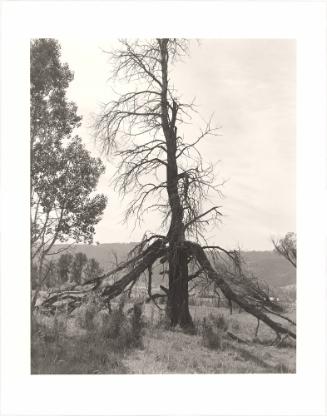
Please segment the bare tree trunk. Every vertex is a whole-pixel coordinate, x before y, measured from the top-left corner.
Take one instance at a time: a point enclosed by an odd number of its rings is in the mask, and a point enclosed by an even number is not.
[[[188,297],[188,267],[187,256],[182,246],[185,240],[185,236],[183,220],[183,209],[178,191],[178,171],[176,154],[177,142],[177,129],[175,125],[178,109],[177,103],[173,102],[173,108],[169,117],[169,105],[167,97],[168,85],[168,61],[169,57],[167,45],[169,39],[158,39],[161,55],[162,86],[161,91],[161,117],[162,127],[166,141],[167,151],[167,190],[169,202],[171,210],[171,223],[168,235],[169,247],[168,261],[169,265],[169,289],[167,305],[167,311],[168,317],[172,326],[179,325],[184,328],[193,326],[192,319],[189,312]]]
[[[189,310],[188,287],[188,272],[187,259],[183,250],[179,249],[174,250],[174,245],[172,245],[172,249],[170,250],[169,267],[169,288],[167,306],[167,313],[172,326],[179,325],[183,328],[188,328],[193,327],[192,319]]]

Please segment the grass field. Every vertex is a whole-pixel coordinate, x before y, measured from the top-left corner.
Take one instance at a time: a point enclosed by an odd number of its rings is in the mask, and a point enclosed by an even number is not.
[[[59,314],[55,317],[46,317],[39,314],[32,319],[32,364],[31,373],[36,374],[146,374],[185,373],[189,374],[202,373],[294,373],[296,369],[296,352],[295,343],[289,340],[278,346],[272,346],[276,334],[261,322],[256,339],[257,320],[244,312],[240,313],[236,311],[231,315],[228,309],[205,306],[191,306],[191,311],[195,325],[195,333],[190,335],[177,328],[173,330],[167,329],[163,310],[159,311],[154,305],[145,305],[141,314],[125,314],[130,305],[125,305],[124,310],[119,312],[117,305],[112,315],[97,311],[94,307],[85,307],[70,316]],[[236,335],[242,342],[232,339],[228,333]],[[289,317],[295,319],[295,311],[289,311]]]

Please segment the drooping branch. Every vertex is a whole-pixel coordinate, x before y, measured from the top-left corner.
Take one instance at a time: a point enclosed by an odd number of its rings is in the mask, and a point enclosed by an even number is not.
[[[121,264],[114,270],[95,279],[87,281],[77,290],[59,291],[52,294],[40,305],[44,308],[50,308],[58,302],[68,300],[68,303],[71,309],[79,305],[83,298],[91,292],[97,292],[104,301],[108,301],[122,294],[128,286],[135,283],[142,273],[151,267],[155,261],[166,254],[165,240],[158,239],[150,245],[141,253],[128,261]],[[109,282],[109,277],[124,270],[128,270],[123,275],[123,276],[113,283]],[[77,300],[77,305],[73,305]]]
[[[120,295],[127,289],[134,284],[142,273],[150,270],[155,262],[162,258],[167,260],[167,240],[154,235],[144,240],[144,244],[139,245],[138,249],[143,251],[133,251],[134,257],[118,266],[116,269],[91,281],[85,282],[79,290],[70,290],[53,293],[49,298],[45,300],[41,306],[45,308],[50,308],[60,301],[67,301],[71,310],[80,304],[84,297],[93,291],[97,291],[104,301],[109,301]],[[226,277],[214,269],[204,250],[199,244],[189,241],[185,241],[184,246],[189,256],[194,258],[200,267],[196,272],[188,276],[188,282],[204,274],[218,287],[227,299],[236,303],[245,311],[265,323],[278,334],[284,334],[296,339],[296,334],[288,328],[270,318],[269,313],[284,319],[293,325],[296,325],[294,321],[274,311],[269,305],[269,299],[266,295],[247,280],[243,281],[243,287],[240,279],[235,283],[230,278],[226,279]],[[159,298],[165,297],[169,294],[169,290],[163,286],[160,287],[164,294],[157,293],[152,295],[152,274],[151,270],[149,274],[148,293],[148,297],[144,302],[155,301]],[[114,274],[126,270],[122,277],[112,284],[108,282],[108,278]],[[152,239],[155,239],[154,243],[148,244]]]
[[[262,310],[262,305],[258,306],[255,302],[251,302],[249,297],[239,296],[232,288],[222,275],[215,271],[201,246],[198,244],[187,241],[185,244],[190,252],[192,253],[199,263],[206,271],[209,278],[214,281],[226,297],[228,299],[234,302],[247,312],[256,317],[264,322],[278,334],[287,334],[296,340],[296,334],[289,329],[274,321],[266,314]]]

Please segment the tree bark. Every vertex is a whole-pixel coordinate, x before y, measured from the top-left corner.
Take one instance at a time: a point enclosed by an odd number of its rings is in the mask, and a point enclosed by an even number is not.
[[[167,44],[169,39],[158,39],[161,56],[162,85],[161,92],[161,122],[166,142],[167,152],[167,166],[166,170],[167,180],[167,190],[169,203],[171,210],[171,222],[168,234],[169,249],[168,250],[169,276],[169,288],[167,304],[167,314],[172,326],[180,325],[181,327],[186,328],[193,326],[192,318],[189,312],[188,297],[188,267],[187,256],[182,246],[185,239],[185,234],[183,220],[183,209],[178,191],[178,171],[176,153],[177,130],[175,125],[178,109],[177,105],[174,101],[171,110],[171,116],[169,116],[169,105],[167,97],[168,87],[168,64],[169,56]]]
[[[183,250],[179,249],[174,250],[174,245],[172,245],[172,250],[170,250],[169,267],[170,267],[169,274],[169,288],[167,304],[167,314],[170,320],[172,326],[180,325],[181,327],[186,329],[193,327],[192,319],[189,310],[188,287],[188,269],[186,256]]]

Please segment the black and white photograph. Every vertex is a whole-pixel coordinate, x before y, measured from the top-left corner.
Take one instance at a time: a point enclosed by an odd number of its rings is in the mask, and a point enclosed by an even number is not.
[[[31,138],[31,373],[36,374],[289,373],[296,372],[296,259],[295,196],[295,40],[241,40],[153,38],[90,42],[83,45],[77,41],[41,38],[31,40],[30,60]]]
[[[326,415],[327,219],[327,122],[327,18],[325,1],[123,1],[1,2],[0,31],[1,75],[1,341],[1,414],[8,416],[110,415],[319,416]]]

